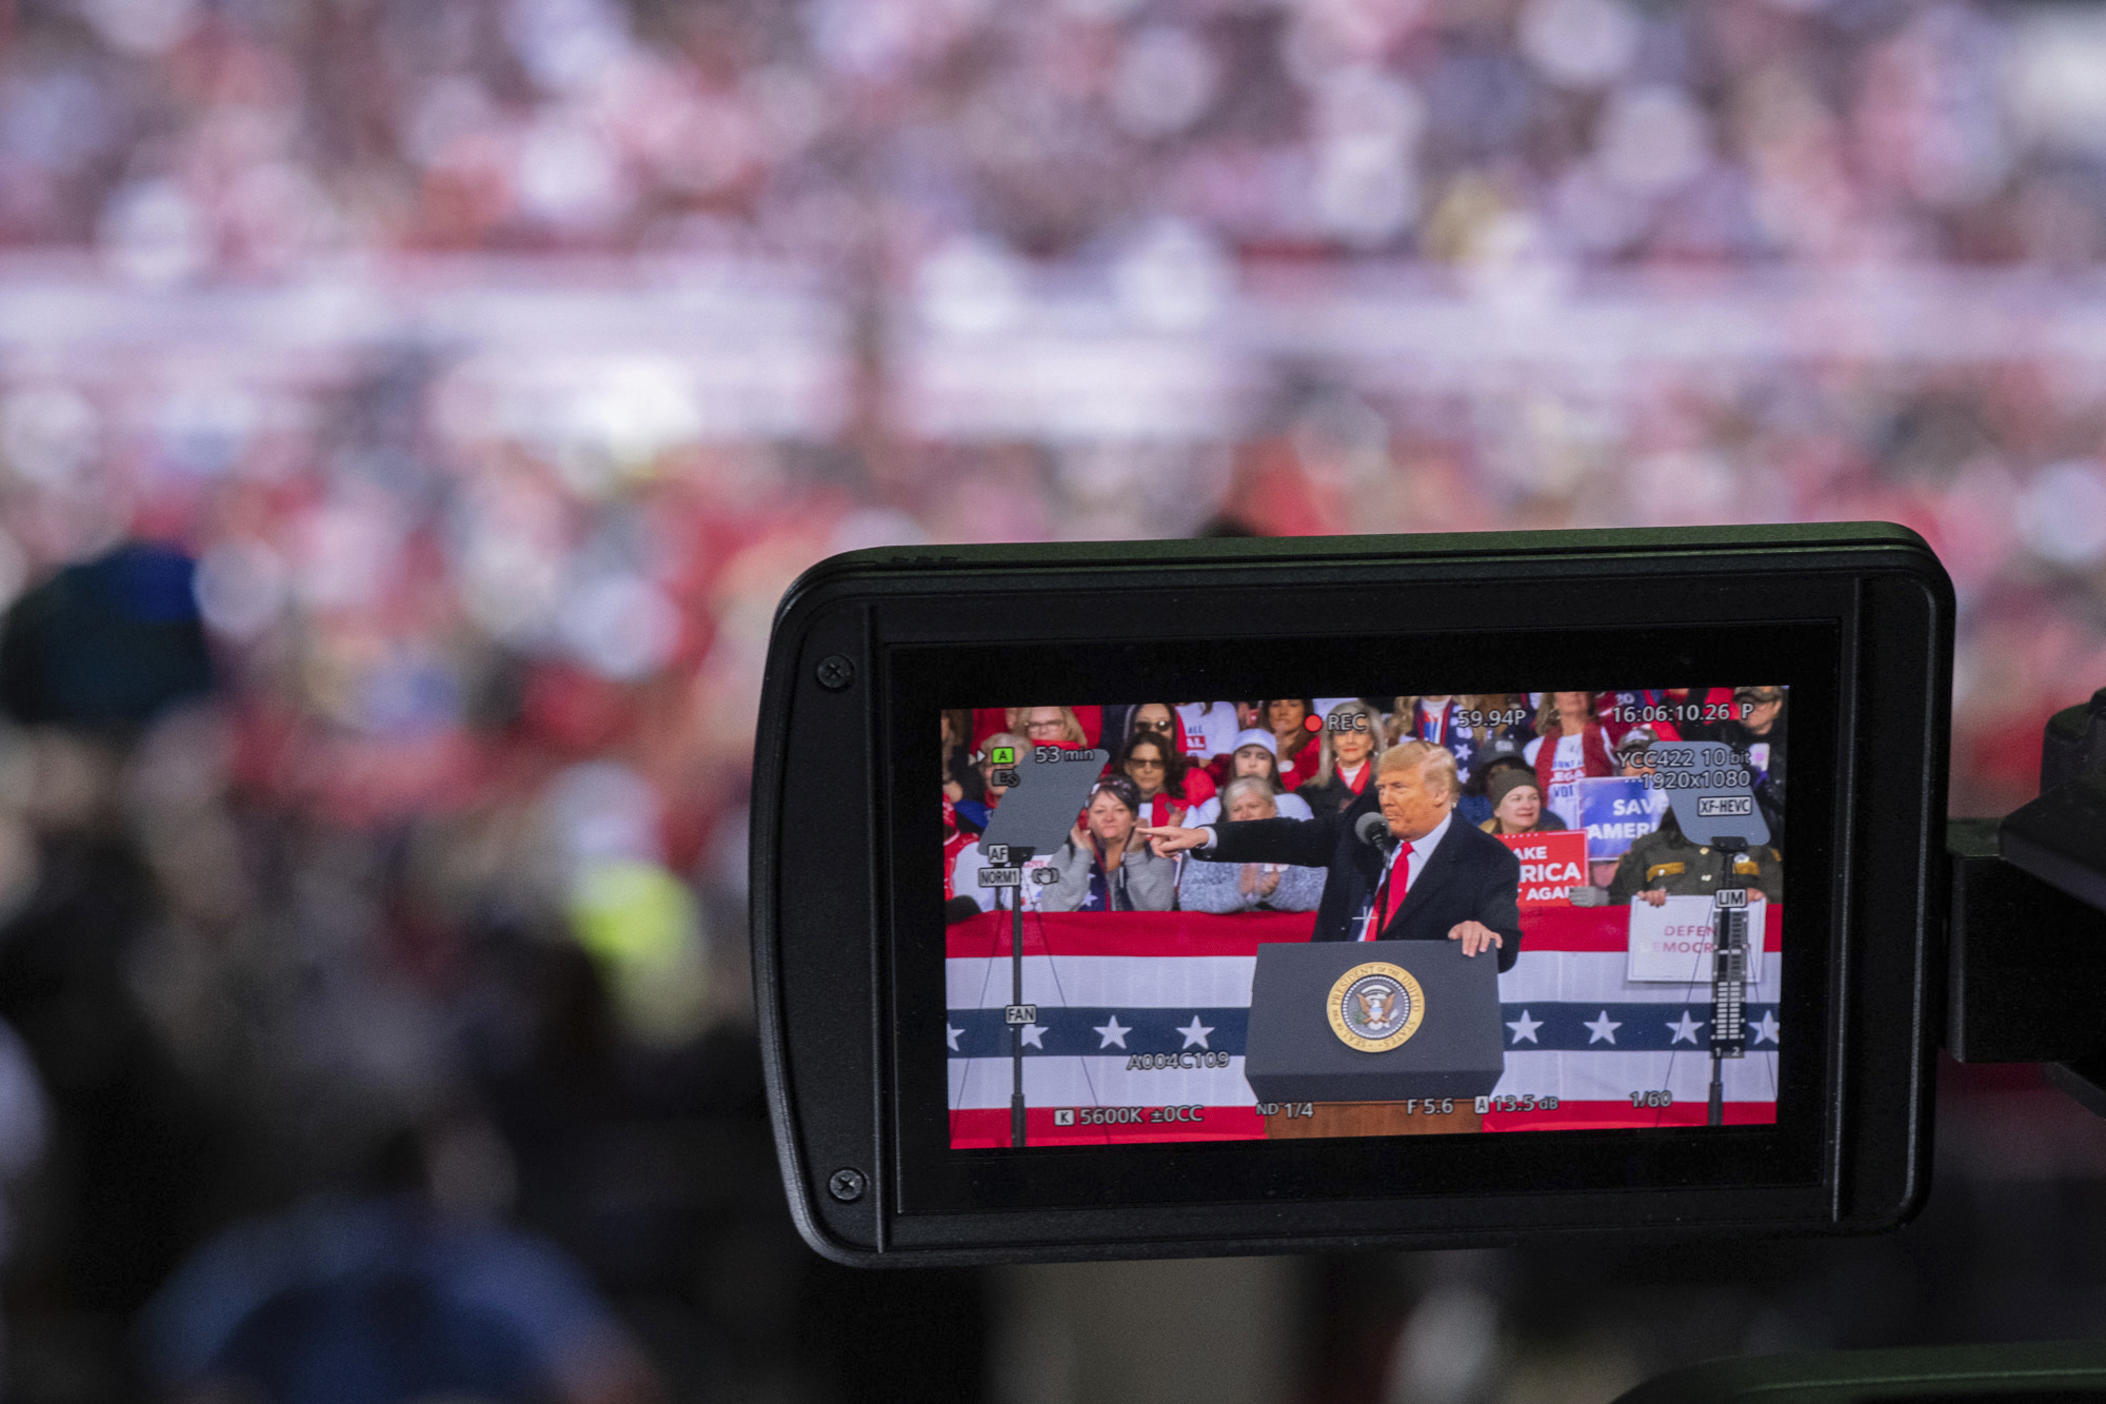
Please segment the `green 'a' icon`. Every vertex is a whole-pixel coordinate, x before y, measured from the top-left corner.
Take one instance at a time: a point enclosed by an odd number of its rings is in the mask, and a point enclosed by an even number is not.
[[[991,748],[991,763],[996,766],[1010,766],[1016,764],[1016,753],[1013,747],[1002,746]]]

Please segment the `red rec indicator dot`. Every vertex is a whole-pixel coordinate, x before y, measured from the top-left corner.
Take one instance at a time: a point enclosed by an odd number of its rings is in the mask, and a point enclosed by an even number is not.
[[[1323,724],[1321,718],[1314,715],[1306,716],[1303,725],[1306,730],[1313,732],[1320,730]]]

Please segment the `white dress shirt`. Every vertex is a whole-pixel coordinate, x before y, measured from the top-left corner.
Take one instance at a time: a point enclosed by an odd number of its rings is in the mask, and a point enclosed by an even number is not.
[[[1453,807],[1427,835],[1413,841],[1404,880],[1404,895],[1406,900],[1419,879],[1432,855],[1452,825],[1454,812]],[[1403,852],[1401,844],[1391,853],[1383,872],[1388,875]],[[1355,918],[1363,930],[1368,913],[1373,911],[1371,895],[1369,910]],[[1355,939],[1361,939],[1361,932],[1355,931]],[[1375,893],[1380,893],[1380,878]]]

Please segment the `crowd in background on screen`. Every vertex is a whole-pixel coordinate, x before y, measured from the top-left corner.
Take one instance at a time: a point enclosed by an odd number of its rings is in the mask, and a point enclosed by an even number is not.
[[[1408,739],[1430,742],[1454,755],[1461,784],[1454,808],[1458,818],[1497,836],[1577,830],[1575,781],[1615,777],[1641,780],[1660,771],[1660,743],[1711,741],[1729,747],[1748,777],[1747,789],[1766,822],[1771,858],[1782,861],[1787,766],[1788,688],[1751,686],[1449,695],[958,709],[941,712],[944,900],[952,922],[1010,906],[1009,890],[1048,910],[1313,911],[1322,889],[1321,872],[1275,869],[1244,875],[1238,892],[1204,862],[1182,861],[1175,877],[1153,872],[1155,857],[1136,829],[1282,818],[1301,821],[1346,810],[1368,792],[1382,751]],[[1107,757],[1087,810],[1058,851],[1036,855],[1042,864],[1091,869],[1092,885],[1058,882],[1007,889],[983,882],[982,835],[1017,776],[1020,752],[1032,747],[1103,749]],[[1554,798],[1576,812],[1568,817],[1549,806]]]

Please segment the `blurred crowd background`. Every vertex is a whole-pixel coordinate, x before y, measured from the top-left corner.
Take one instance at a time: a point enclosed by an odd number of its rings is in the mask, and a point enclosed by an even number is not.
[[[774,602],[799,569],[838,549],[902,542],[1885,518],[1929,537],[1960,589],[1953,809],[1994,815],[2033,792],[2042,720],[2106,681],[2106,16],[2088,5],[1886,0],[302,0],[7,0],[0,4],[0,603],[15,603],[0,794],[0,1174],[6,1186],[5,1377],[20,1400],[502,1398],[1154,1397],[1604,1399],[1649,1371],[1719,1351],[2094,1331],[2106,1136],[2024,1075],[1950,1082],[1939,1198],[1910,1238],[1853,1248],[1504,1254],[857,1277],[818,1264],[788,1230],[759,1105],[744,948],[746,793],[761,659]],[[152,698],[112,695],[108,659],[150,635],[171,661]]]

